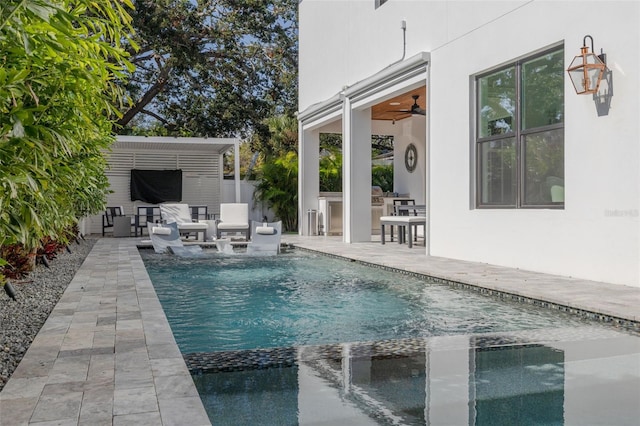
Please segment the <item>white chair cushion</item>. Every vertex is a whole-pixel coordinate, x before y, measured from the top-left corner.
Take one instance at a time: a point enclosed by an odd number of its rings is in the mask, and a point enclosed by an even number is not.
[[[158,235],[170,235],[172,231],[171,228],[165,227],[159,227],[155,226],[153,227],[152,228],[152,233]]]
[[[256,228],[256,233],[262,235],[271,235],[275,234],[275,230],[273,227],[267,226],[259,226],[257,227]]]
[[[249,224],[248,215],[248,203],[221,203],[220,206],[220,218],[221,222],[231,222],[235,224]]]
[[[425,222],[426,217],[422,216],[382,216],[379,221],[383,222],[406,223],[411,223],[416,222],[418,223]]]
[[[195,222],[181,222],[183,223],[178,223],[178,227],[181,231],[186,230],[204,230],[208,229],[208,225],[207,223]]]
[[[250,224],[246,223],[238,223],[224,222],[220,222],[216,225],[218,229],[248,229]]]
[[[169,223],[175,222],[180,224],[187,223],[191,223],[192,221],[190,210],[188,204],[180,203],[166,203],[159,206],[161,211],[162,219]]]
[[[398,223],[406,222],[406,219],[409,217],[407,216],[382,216],[381,218],[380,216],[380,221],[391,222],[400,222]]]

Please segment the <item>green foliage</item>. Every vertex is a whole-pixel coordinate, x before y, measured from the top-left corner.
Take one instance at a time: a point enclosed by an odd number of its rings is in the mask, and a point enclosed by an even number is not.
[[[267,132],[258,133],[254,135],[251,141],[251,148],[255,151],[260,152],[262,156],[266,158],[282,156],[289,152],[297,152],[298,136],[298,122],[295,116],[291,115],[277,115],[265,119],[262,124],[266,128]]]
[[[7,264],[8,266],[8,262],[4,259],[1,256],[0,258],[0,271],[2,271]],[[6,284],[7,280],[3,273],[0,272],[0,286],[4,286]]]
[[[297,194],[298,186],[298,158],[296,152],[290,152],[280,157],[273,158],[265,162],[260,169],[258,182],[254,195],[255,200],[267,203],[268,207],[273,210],[276,215],[283,223],[283,227],[285,231],[297,231],[298,221],[297,213],[298,209],[298,198]]]
[[[372,186],[380,186],[383,192],[393,192],[393,184],[394,170],[392,165],[374,165],[372,168]]]
[[[342,192],[342,170],[343,158],[341,150],[333,146],[327,146],[322,150],[319,163],[319,191],[324,192]]]
[[[298,125],[296,118],[291,115],[281,115],[268,118],[262,122],[268,132],[263,135],[254,135],[251,146],[256,152],[260,152],[260,160],[256,167],[258,184],[254,193],[254,199],[262,202],[266,202],[268,207],[274,211],[277,217],[283,221],[284,231],[295,231],[297,227],[297,200],[298,164],[297,149],[298,135],[297,131]]]
[[[132,104],[127,106],[119,123],[122,127],[121,133],[139,132],[143,129],[162,126],[169,135],[214,136],[243,136],[267,131],[261,122],[267,117],[283,114],[293,115],[297,108],[297,0],[207,0],[195,2],[190,0],[135,0],[136,10],[132,13],[137,43],[142,47],[136,52],[132,52],[132,62],[137,66],[126,87]]]
[[[0,246],[21,246],[27,253],[34,253],[45,237],[65,239],[65,230],[75,225],[79,217],[100,211],[104,205],[109,184],[103,172],[106,164],[102,153],[112,142],[112,117],[118,117],[122,94],[118,81],[130,67],[120,43],[131,29],[126,9],[133,5],[127,0],[117,0],[97,2],[89,0],[4,0],[0,6],[0,128]]]
[[[342,192],[342,171],[343,161],[341,149],[342,147],[342,137],[338,134],[320,134],[320,162],[319,166],[320,180],[320,186],[319,190],[322,192]],[[384,192],[393,192],[393,166],[372,165],[372,185],[381,187]],[[372,157],[384,152],[393,151],[393,137],[372,135]]]

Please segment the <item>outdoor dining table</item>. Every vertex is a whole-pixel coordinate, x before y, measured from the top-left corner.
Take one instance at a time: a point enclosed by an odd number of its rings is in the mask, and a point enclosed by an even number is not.
[[[383,216],[380,218],[381,230],[381,244],[385,245],[385,225],[390,226],[391,241],[393,241],[393,226],[398,226],[398,243],[402,245],[405,241],[405,232],[406,230],[408,247],[412,249],[413,237],[413,228],[421,225],[426,228],[426,205],[395,205],[396,215],[390,216]]]

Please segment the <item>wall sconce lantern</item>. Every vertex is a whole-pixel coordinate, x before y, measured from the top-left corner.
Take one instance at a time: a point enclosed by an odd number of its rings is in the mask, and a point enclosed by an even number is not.
[[[567,70],[577,94],[592,94],[597,93],[606,68],[606,55],[602,53],[596,56],[593,52],[593,39],[590,35],[586,35],[583,39],[583,45],[581,48],[581,54],[575,57]],[[591,41],[591,53],[589,53],[586,43],[588,37]]]

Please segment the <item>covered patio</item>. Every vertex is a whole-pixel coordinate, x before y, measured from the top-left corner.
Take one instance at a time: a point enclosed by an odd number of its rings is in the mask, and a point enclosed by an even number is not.
[[[425,111],[428,105],[428,95],[427,72],[430,55],[425,51],[383,70],[350,86],[345,86],[340,93],[318,104],[313,105],[299,113],[300,144],[299,189],[300,235],[313,235],[318,233],[304,216],[309,210],[319,210],[322,229],[341,234],[345,243],[370,242],[381,232],[379,217],[389,215],[392,199],[410,199],[419,205],[428,205],[428,120]],[[343,171],[343,184],[342,193],[330,194],[330,199],[319,191],[319,165],[320,137],[321,133],[340,133],[342,137]],[[381,198],[372,195],[371,160],[371,135],[382,135],[393,136],[393,194],[385,194]],[[328,210],[322,202],[333,202],[341,203],[340,231],[336,232],[327,222]],[[427,216],[424,235],[425,239],[424,250],[429,251],[428,232],[429,220]]]
[[[109,180],[112,193],[108,195],[107,206],[122,206],[126,215],[135,215],[138,207],[154,205],[150,203],[131,199],[130,184],[132,170],[159,171],[180,171],[182,182],[182,202],[190,205],[207,206],[209,214],[218,213],[220,204],[223,200],[223,186],[224,177],[223,158],[225,153],[232,151],[234,155],[234,170],[240,170],[239,153],[240,140],[236,138],[208,138],[141,136],[117,136],[116,141],[107,155],[109,167],[106,173]],[[100,234],[102,229],[102,214],[88,217],[84,222],[83,234]],[[241,185],[239,173],[234,173],[234,200],[224,200],[228,202],[239,202],[241,198]]]

